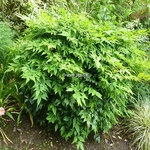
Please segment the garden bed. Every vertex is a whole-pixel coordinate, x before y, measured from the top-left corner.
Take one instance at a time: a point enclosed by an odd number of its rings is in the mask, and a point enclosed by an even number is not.
[[[14,121],[7,122],[6,126],[3,129],[7,135],[13,143],[8,143],[8,145],[6,145],[3,141],[1,136],[0,139],[0,149],[3,150],[76,150],[76,146],[75,144],[71,144],[72,140],[66,141],[60,136],[59,132],[54,132],[53,127],[50,131],[46,131],[46,128],[35,125],[32,128],[30,121],[27,116],[23,116],[22,119],[22,123],[17,127]],[[110,135],[102,135],[100,140],[101,142],[99,143],[94,141],[92,133],[89,137],[85,143],[85,150],[130,150],[129,146],[129,142],[124,138],[122,137],[120,132],[119,131],[118,127],[115,127],[111,132],[110,130]]]

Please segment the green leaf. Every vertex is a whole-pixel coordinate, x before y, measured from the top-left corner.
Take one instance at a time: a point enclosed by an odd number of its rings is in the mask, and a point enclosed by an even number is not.
[[[73,96],[73,98],[77,100],[77,104],[80,106],[82,106],[81,97],[80,99],[80,94],[78,93],[74,93]]]
[[[84,149],[84,144],[82,142],[78,141],[77,144],[77,149],[85,150]]]
[[[71,131],[67,133],[65,137],[66,141],[69,140],[67,139],[73,135],[73,131]]]
[[[74,139],[72,143],[72,144],[77,143],[78,139],[75,135],[74,138]]]
[[[74,126],[77,132],[78,134],[80,130],[79,124],[78,126],[78,121]]]
[[[64,135],[65,131],[65,127],[63,125],[60,129],[62,137]]]
[[[102,95],[98,92],[92,88],[89,88],[88,93],[89,91],[89,94],[93,95],[91,96],[96,96],[100,99],[102,99]]]
[[[37,99],[37,106],[39,106],[39,104],[40,104],[42,99],[40,95]]]
[[[74,90],[71,88],[67,88],[67,90],[66,91],[70,92]]]
[[[11,119],[15,121],[14,118],[10,112],[6,111],[6,115],[11,118]]]
[[[20,119],[21,121],[21,117],[23,110],[23,108],[19,113],[19,115],[17,117],[17,126],[19,126],[20,121],[21,123]]]
[[[57,109],[54,105],[52,108],[52,110],[53,112],[56,117],[56,113]]]
[[[65,121],[69,121],[70,117],[66,116],[65,116],[63,120]]]
[[[58,124],[56,124],[55,127],[55,133],[58,129]]]
[[[78,137],[79,141],[84,142],[85,142],[84,138],[81,136]]]

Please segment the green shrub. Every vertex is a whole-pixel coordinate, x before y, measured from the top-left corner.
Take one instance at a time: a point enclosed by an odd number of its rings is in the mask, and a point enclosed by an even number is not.
[[[28,19],[27,23],[28,29],[25,30],[24,35],[16,44],[14,48],[16,55],[9,69],[16,72],[20,77],[21,90],[25,96],[25,100],[28,110],[30,110],[35,120],[43,124],[47,121],[55,125],[55,130],[59,130],[61,134],[66,140],[73,136],[73,143],[77,143],[78,148],[83,149],[83,144],[89,133],[93,131],[97,133],[100,129],[106,132],[115,124],[117,123],[117,116],[122,116],[127,113],[126,104],[132,95],[132,82],[138,80],[137,75],[141,72],[146,72],[148,68],[146,55],[143,51],[138,49],[138,40],[141,35],[145,35],[145,31],[132,31],[122,28],[117,28],[114,26],[108,24],[102,25],[98,25],[89,20],[82,14],[76,15],[59,8],[59,11],[54,9],[48,13],[44,12],[32,19]]]
[[[123,123],[123,128],[127,130],[127,135],[129,135],[131,139],[131,142],[132,146],[135,146],[137,150],[149,150],[150,146],[150,102],[148,97],[145,99],[140,99],[134,103],[134,109],[133,109],[131,114],[130,117],[125,119]]]

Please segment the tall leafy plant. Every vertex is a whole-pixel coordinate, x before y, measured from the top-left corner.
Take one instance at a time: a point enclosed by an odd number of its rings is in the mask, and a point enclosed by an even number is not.
[[[127,113],[126,104],[132,95],[132,83],[139,80],[138,74],[142,72],[147,73],[149,64],[148,66],[145,51],[138,49],[138,42],[141,36],[145,35],[145,31],[133,31],[122,28],[117,28],[107,23],[104,25],[99,25],[91,21],[82,14],[78,15],[59,8],[59,10],[54,8],[49,12],[43,12],[31,19],[28,18],[26,23],[29,28],[24,31],[24,36],[19,39],[14,48],[15,57],[9,68],[15,72],[20,78],[20,82],[21,90],[24,94],[27,107],[32,113],[36,121],[39,121],[41,124],[47,122],[55,124],[55,131],[59,130],[61,134],[66,140],[71,137],[73,137],[73,143],[77,143],[77,147],[84,150],[83,143],[88,136],[90,132],[94,131],[96,134],[100,129],[106,132],[115,124],[117,123],[117,116],[122,116]]]

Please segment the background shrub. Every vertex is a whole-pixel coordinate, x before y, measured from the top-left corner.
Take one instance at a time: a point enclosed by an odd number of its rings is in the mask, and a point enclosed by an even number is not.
[[[18,125],[20,121],[20,116],[23,110],[24,110],[25,104],[22,100],[20,96],[18,91],[18,87],[17,78],[13,72],[8,71],[8,66],[10,62],[11,62],[14,55],[10,48],[14,46],[13,45],[15,40],[15,32],[11,29],[9,24],[8,23],[0,22],[0,62],[0,107],[3,107],[5,110],[5,114],[14,120],[13,114],[18,115],[17,122]]]
[[[13,114],[20,114],[18,113],[22,110],[20,108],[22,107],[20,98],[18,94],[17,84],[13,74],[12,72],[8,72],[8,65],[11,61],[12,57],[10,54],[11,53],[10,48],[11,47],[13,46],[14,38],[14,32],[10,29],[9,25],[3,22],[0,22],[0,107],[1,111],[0,118],[0,134],[3,138],[4,141],[7,145],[7,141],[12,142],[3,131],[3,128],[6,122],[8,123],[8,117],[14,120]],[[18,119],[18,123],[20,119],[20,117],[19,116]],[[6,115],[7,117],[7,119],[3,119],[5,118]]]
[[[104,0],[106,1],[100,0],[89,1],[85,0],[20,0],[14,0],[16,1],[8,0],[1,0],[0,3],[0,19],[2,19],[2,21],[8,21],[11,25],[17,32],[17,33],[21,34],[22,32],[26,27],[23,20],[18,16],[22,15],[26,15],[28,14],[32,15],[36,13],[42,8],[44,9],[49,8],[51,9],[52,6],[57,6],[58,8],[62,7],[73,12],[78,13],[84,12],[88,17],[93,18],[98,22],[101,24],[105,21],[109,21],[117,25],[127,24],[127,26],[129,26],[128,24],[132,25],[133,28],[142,27],[148,28],[150,25],[150,17],[149,0],[112,0],[114,1],[108,0]],[[133,21],[133,23],[130,22]]]
[[[89,20],[82,14],[77,15],[60,8],[58,10],[53,8],[51,12],[44,12],[27,21],[28,28],[25,31],[23,37],[19,39],[14,48],[16,55],[10,69],[14,71],[19,75],[20,79],[21,90],[25,96],[25,102],[28,110],[30,110],[36,121],[42,124],[46,122],[53,123],[55,126],[55,130],[59,130],[61,134],[66,140],[73,136],[73,143],[77,143],[77,147],[83,149],[83,143],[91,131],[97,133],[100,129],[106,132],[115,124],[117,123],[117,116],[122,116],[127,113],[126,104],[132,95],[132,83],[139,80],[138,75],[140,73],[147,73],[148,69],[148,64],[145,51],[138,49],[138,40],[147,33],[144,31],[133,31],[123,28],[119,28],[107,23],[104,25],[98,25]]]
[[[0,37],[0,65],[4,64],[8,53],[9,51],[9,47],[12,46],[13,42],[14,32],[10,29],[9,25],[3,22],[0,22],[0,34],[1,32]]]

